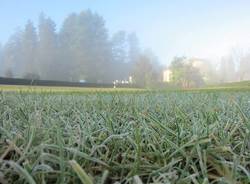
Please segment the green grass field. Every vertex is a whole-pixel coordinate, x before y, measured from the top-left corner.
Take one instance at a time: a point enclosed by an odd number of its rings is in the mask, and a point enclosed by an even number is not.
[[[86,184],[97,183],[161,183],[200,183],[204,184],[211,183],[219,183],[240,184],[250,183],[250,91],[247,86],[241,86],[230,88],[206,88],[197,90],[181,91],[154,91],[138,89],[100,89],[29,87],[2,86],[0,96],[0,183],[82,183]]]
[[[63,94],[67,94],[65,93],[71,94],[75,94],[79,93],[80,94],[85,93],[89,94],[90,93],[98,93],[102,92],[106,93],[115,92],[130,92],[145,91],[144,89],[126,88],[95,88],[75,87],[59,87],[39,86],[24,86],[18,85],[20,86],[10,85],[0,85],[0,91],[5,92],[12,92],[31,93],[54,93],[59,94],[57,93]]]

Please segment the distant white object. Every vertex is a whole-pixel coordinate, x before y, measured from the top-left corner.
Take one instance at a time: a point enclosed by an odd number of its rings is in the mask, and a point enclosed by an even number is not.
[[[129,76],[129,83],[132,83],[133,82],[132,77],[133,76]]]
[[[87,81],[82,79],[78,81],[81,83],[85,83]]]
[[[167,69],[163,71],[163,82],[171,82],[172,75],[172,71],[169,69]]]
[[[132,78],[130,75],[129,80],[117,80],[113,81],[114,88],[116,88],[117,85],[122,84],[128,84],[132,83]]]

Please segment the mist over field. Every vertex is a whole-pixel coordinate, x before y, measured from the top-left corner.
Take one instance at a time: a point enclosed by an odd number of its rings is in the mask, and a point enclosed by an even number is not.
[[[248,49],[250,45],[244,44],[245,48],[232,44],[240,41],[239,33],[234,30],[241,30],[240,27],[229,27],[226,21],[223,28],[223,17],[232,17],[232,9],[233,4],[229,3],[219,14],[219,8],[221,8],[221,4],[211,3],[204,12],[204,20],[209,20],[206,25],[207,30],[202,29],[198,30],[199,33],[197,38],[192,34],[198,31],[196,27],[202,25],[202,19],[198,19],[198,13],[205,8],[205,4],[196,3],[197,13],[187,14],[187,18],[182,19],[172,10],[174,13],[163,16],[162,9],[158,7],[158,13],[156,5],[152,5],[152,10],[159,19],[155,28],[151,33],[135,27],[133,31],[118,29],[110,31],[109,27],[113,22],[108,15],[108,21],[102,14],[97,11],[86,8],[76,12],[72,11],[65,16],[61,18],[61,22],[55,21],[51,18],[49,13],[41,11],[33,11],[38,18],[31,20],[27,20],[8,36],[5,36],[5,42],[0,45],[0,77],[66,81],[75,82],[110,83],[133,83],[143,87],[152,87],[168,85],[183,87],[185,88],[239,81],[250,80],[250,53]],[[212,27],[211,19],[206,16],[207,10],[215,10],[215,15],[219,15],[221,18],[214,22],[220,29],[214,34],[216,27]],[[180,20],[184,22],[183,26],[190,22],[189,30],[181,32],[186,36],[181,44],[181,37],[176,35],[181,30],[176,28],[177,24]],[[173,34],[168,31],[162,32],[167,29],[165,23],[159,24],[160,20],[165,18],[172,24],[177,33]],[[139,24],[146,25],[150,27],[151,19],[148,21],[142,20],[141,15],[135,20]],[[158,46],[151,40],[152,45],[145,42],[145,35],[146,33],[158,43]],[[219,40],[209,47],[205,47],[208,38],[212,38]],[[227,36],[230,31],[235,34],[230,39],[222,39],[223,35]],[[197,46],[202,39],[198,36],[203,33],[204,41],[199,48]],[[165,35],[171,37],[174,42],[165,42]],[[240,24],[242,20],[232,20],[232,24]],[[171,54],[167,57],[161,54],[157,55],[163,51]],[[118,22],[124,27],[128,26],[126,21]],[[135,8],[139,3],[131,4],[126,5]],[[167,9],[171,4],[161,2]],[[145,10],[147,13],[149,4],[145,4]],[[238,10],[244,10],[243,6],[237,6]],[[182,9],[184,5],[180,4],[175,4]],[[229,48],[226,53],[221,47]],[[244,13],[237,16],[247,17]],[[203,54],[205,49],[210,54]],[[218,35],[221,35],[221,39],[217,39]],[[212,29],[211,34],[206,33]],[[127,20],[133,21],[128,16]],[[35,6],[39,10],[39,4]],[[169,52],[174,49],[176,52]],[[159,35],[162,35],[162,41]],[[146,17],[150,16],[145,13]],[[171,30],[170,26],[167,30]]]

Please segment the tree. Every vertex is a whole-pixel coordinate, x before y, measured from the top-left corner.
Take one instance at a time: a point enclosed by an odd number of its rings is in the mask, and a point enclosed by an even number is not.
[[[111,49],[111,45],[108,40],[108,36],[104,21],[102,17],[89,11],[85,11],[78,14],[73,14],[68,17],[65,21],[60,32],[60,41],[64,48],[67,52],[67,58],[71,58],[71,61],[74,67],[70,67],[75,70],[72,73],[71,71],[73,80],[84,79],[89,82],[104,82],[111,81],[110,73],[112,73],[108,70],[111,66],[112,56]]]
[[[187,59],[187,62],[194,68],[199,72],[202,77],[204,81],[204,83],[209,84],[213,84],[217,82],[218,82],[218,78],[216,70],[213,66],[209,60],[196,58],[192,57],[194,58],[191,58]]]
[[[21,44],[22,40],[22,31],[18,30],[9,38],[9,39],[3,48],[3,53],[2,59],[3,57],[2,66],[2,71],[4,74],[9,73],[11,73],[11,77],[14,76],[20,77],[21,75],[21,68],[23,67],[23,63],[21,50],[22,50]],[[10,71],[12,72],[9,72]]]
[[[225,82],[232,82],[236,80],[236,73],[235,64],[232,56],[231,55],[224,57],[223,58],[222,56],[220,68],[219,70],[220,74],[220,81],[224,83]]]
[[[63,75],[60,75],[61,71],[60,68],[61,66],[59,62],[58,64],[58,60],[57,55],[58,57],[57,37],[55,31],[55,24],[50,18],[46,18],[44,14],[40,14],[39,23],[38,35],[39,39],[38,46],[38,61],[39,75],[40,75],[42,79],[47,79],[60,80],[62,76]]]
[[[3,50],[1,42],[0,45],[0,76],[2,76],[3,72],[3,66],[2,68],[3,64]]]
[[[119,31],[113,35],[111,39],[112,49],[112,55],[113,61],[112,65],[113,73],[115,79],[119,79],[121,80],[125,79],[129,77],[129,73],[127,65],[128,65],[127,46],[127,40],[125,31]]]
[[[33,73],[26,73],[23,77],[23,78],[33,80],[39,80],[40,78],[41,77],[37,74]]]
[[[141,52],[139,45],[139,41],[137,35],[134,33],[130,33],[130,35],[129,33],[127,37],[128,47],[128,60],[127,67],[126,69],[131,72],[129,72],[130,74],[128,75],[130,75],[132,70],[133,70],[133,67],[138,59],[139,59]]]
[[[78,15],[76,14],[70,14],[64,21],[61,29],[58,36],[59,37],[58,42],[59,40],[59,57],[61,68],[61,73],[63,74],[64,78],[63,77],[64,80],[73,81],[78,81],[80,78],[80,74],[81,70],[79,66],[81,62],[79,60],[82,56],[80,55],[82,50],[78,42],[77,35],[78,30],[77,26],[78,22]]]
[[[239,63],[239,69],[238,74],[239,72],[239,77],[240,81],[245,80],[250,80],[250,53],[247,53],[247,54],[241,57]]]
[[[175,85],[180,86],[184,88],[197,87],[202,86],[204,83],[203,79],[198,69],[193,66],[191,62],[184,57],[175,57],[172,62],[170,66],[170,68],[172,72],[172,80]]]
[[[105,22],[103,18],[97,14],[93,14],[92,12],[88,11],[84,12],[82,12],[79,16],[80,22],[85,25],[85,30],[83,30],[85,34],[84,42],[84,50],[89,52],[85,54],[85,67],[86,77],[87,81],[94,82],[111,82],[112,80],[112,75],[109,75],[113,72],[108,69],[111,67],[112,55],[111,50],[111,46],[108,40],[108,34],[107,30],[105,26]]]
[[[195,87],[199,87],[203,85],[204,83],[203,79],[198,68],[193,67],[192,64],[188,64],[184,65],[184,76],[185,76],[182,81],[183,81],[183,87],[186,88]]]
[[[107,83],[117,79],[123,80],[128,79],[132,72],[132,67],[134,67],[139,58],[140,52],[138,39],[135,33],[127,34],[123,31],[119,31],[110,38],[103,17],[88,10],[77,14],[70,14],[64,21],[61,29],[57,34],[55,23],[48,17],[43,14],[39,16],[38,32],[31,21],[26,22],[24,29],[13,34],[3,48],[3,60],[1,68],[5,71],[10,70],[15,77],[36,78],[71,81],[75,81],[84,80],[88,82],[100,82]]]
[[[14,76],[12,71],[9,67],[4,73],[4,76],[8,78],[13,78],[13,76]]]
[[[183,85],[183,79],[185,78],[184,65],[184,60],[186,60],[186,58],[184,57],[175,57],[171,63],[170,68],[172,72],[172,80],[176,85],[181,86]]]
[[[23,75],[26,75],[26,73],[32,73],[36,74],[38,73],[37,62],[37,57],[36,59],[37,51],[37,35],[36,30],[32,22],[30,21],[28,21],[23,32],[21,42],[21,57],[23,62],[23,66],[21,71]]]
[[[132,74],[133,78],[133,79],[137,85],[144,87],[152,87],[158,80],[159,73],[158,69],[157,65],[158,66],[157,62],[153,56],[151,52],[145,51],[144,53],[139,56],[138,57],[138,58],[133,66]]]
[[[128,57],[130,63],[134,63],[136,60],[137,62],[137,60],[140,55],[139,41],[137,35],[134,33],[130,33],[128,36],[128,55],[129,59]]]

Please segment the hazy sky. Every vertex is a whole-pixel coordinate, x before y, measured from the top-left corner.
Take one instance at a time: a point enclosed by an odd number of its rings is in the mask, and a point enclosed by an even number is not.
[[[0,42],[4,43],[7,39],[19,26],[21,29],[29,18],[37,25],[38,15],[42,11],[56,22],[59,29],[63,20],[68,14],[88,9],[98,13],[103,16],[111,33],[121,30],[134,31],[138,34],[142,47],[150,47],[156,54],[163,64],[168,64],[175,55],[180,56],[184,55],[189,57],[193,56],[197,57],[217,59],[229,52],[232,47],[249,48],[250,44],[250,0],[42,0],[38,1],[34,0],[0,0],[0,21],[1,25],[0,32]]]

